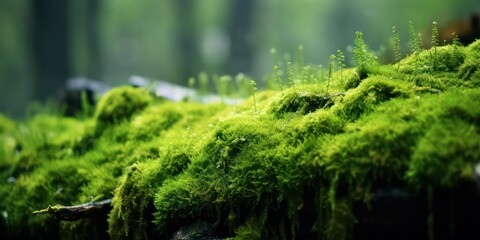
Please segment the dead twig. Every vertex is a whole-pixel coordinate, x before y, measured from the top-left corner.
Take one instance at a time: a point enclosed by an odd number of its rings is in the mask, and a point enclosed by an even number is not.
[[[73,221],[81,219],[86,218],[96,213],[100,212],[104,210],[109,210],[113,207],[111,206],[112,200],[110,199],[100,201],[96,202],[91,202],[79,205],[70,206],[56,205],[52,206],[50,205],[45,209],[32,212],[36,215],[39,214],[53,214],[57,219],[67,221]]]

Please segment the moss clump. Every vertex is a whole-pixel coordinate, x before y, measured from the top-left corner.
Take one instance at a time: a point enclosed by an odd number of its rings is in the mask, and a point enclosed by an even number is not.
[[[296,114],[305,115],[309,113],[314,112],[318,109],[332,107],[334,100],[334,96],[319,88],[315,89],[297,90],[291,89],[283,92],[285,93],[277,100],[273,102],[270,107],[270,112],[279,117],[283,117],[287,114],[295,113]]]
[[[480,101],[480,91],[477,89],[469,91],[449,93],[436,103],[442,105],[435,110],[438,113],[436,118],[428,118],[428,126],[424,128],[425,133],[419,140],[413,151],[406,178],[412,185],[419,186],[419,183],[440,187],[454,187],[461,179],[471,179],[473,171],[472,166],[480,159],[480,155],[478,142],[473,141],[470,139],[480,139],[480,133],[478,124],[480,121],[480,112],[478,108],[471,108],[469,103],[476,103]]]
[[[129,238],[140,239],[154,238],[156,231],[149,225],[153,219],[152,213],[154,211],[153,200],[156,188],[162,184],[164,180],[177,175],[182,172],[191,161],[189,153],[184,151],[180,146],[170,145],[161,155],[158,159],[145,163],[135,164],[129,167],[120,180],[118,186],[115,191],[113,201],[113,209],[109,217],[110,238],[115,239]]]
[[[315,112],[307,115],[303,118],[301,123],[299,123],[297,132],[298,131],[300,136],[306,136],[310,135],[315,136],[319,136],[325,134],[338,134],[342,132],[346,123],[346,121],[333,113],[325,110],[319,110]]]
[[[106,94],[99,102],[95,112],[95,118],[97,122],[97,131],[101,132],[105,126],[111,124],[130,118],[135,113],[141,110],[151,103],[153,100],[149,93],[146,89],[136,88],[130,86],[126,86],[113,89]]]
[[[371,226],[380,234],[383,228],[388,229],[388,236],[406,232],[423,236],[451,236],[460,238],[476,229],[473,223],[480,221],[475,208],[469,208],[465,201],[479,202],[472,166],[479,160],[480,116],[480,96],[477,63],[480,56],[478,41],[467,47],[453,46],[437,47],[435,69],[431,65],[431,49],[401,60],[400,65],[371,66],[361,81],[354,69],[345,69],[340,73],[332,73],[327,81],[321,75],[314,75],[316,84],[300,85],[280,91],[263,91],[235,106],[186,102],[155,101],[145,90],[126,87],[111,90],[99,103],[94,117],[77,119],[54,115],[39,114],[23,122],[14,123],[7,119],[0,119],[0,199],[0,232],[7,238],[33,238],[40,235],[48,238],[147,239],[166,238],[204,222],[212,238],[255,239],[343,239],[362,237],[362,228],[378,221],[382,224]],[[112,197],[112,211],[76,222],[60,222],[48,216],[33,216],[33,211],[57,204],[68,206]],[[375,215],[377,207],[384,204],[401,212],[414,206],[425,218],[418,228],[411,228],[396,218]],[[407,206],[388,205],[404,201]],[[452,226],[448,233],[444,225]]]
[[[362,79],[360,78],[358,74],[353,74],[355,75],[352,75],[348,78],[347,79],[345,85],[345,89],[349,89],[356,88],[360,83]]]
[[[358,87],[347,92],[341,104],[338,104],[336,109],[338,113],[342,118],[350,120],[356,120],[363,114],[370,113],[378,104],[396,98],[407,98],[413,96],[413,86],[381,76],[374,76],[363,81]]]
[[[456,72],[461,64],[462,65],[467,55],[466,49],[458,46],[448,45],[447,46],[437,47],[434,49],[425,50],[417,54],[412,55],[399,62],[400,66],[399,68],[401,72],[411,74],[417,72],[437,73],[444,72]],[[433,59],[435,59],[435,64],[433,63]]]
[[[479,58],[468,58],[460,67],[458,73],[458,77],[464,80],[464,84],[467,86],[472,87],[476,87],[480,86],[480,60],[477,59]]]

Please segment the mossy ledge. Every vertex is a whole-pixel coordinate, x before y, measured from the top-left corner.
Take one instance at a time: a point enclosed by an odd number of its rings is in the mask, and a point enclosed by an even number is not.
[[[0,212],[0,234],[8,239],[105,239],[169,239],[181,229],[202,226],[208,235],[204,239],[222,238],[237,239],[422,239],[448,236],[453,239],[462,239],[476,233],[476,224],[480,221],[479,194],[476,184],[475,165],[480,159],[480,40],[468,46],[446,46],[437,48],[435,69],[430,65],[432,50],[426,50],[400,61],[398,65],[370,66],[362,79],[351,69],[344,69],[342,75],[334,73],[328,82],[300,85],[280,91],[264,91],[255,94],[255,106],[252,98],[234,106],[156,100],[146,90],[127,87],[113,89],[102,98],[92,118],[70,118],[62,116],[39,114],[26,121],[16,123],[0,115]],[[32,215],[34,211],[56,204],[71,206],[111,198],[113,208],[110,212],[72,222],[62,222],[49,215]]]

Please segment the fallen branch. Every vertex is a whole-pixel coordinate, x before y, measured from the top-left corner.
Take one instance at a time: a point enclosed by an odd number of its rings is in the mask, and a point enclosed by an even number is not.
[[[57,219],[67,221],[73,221],[81,219],[86,218],[96,213],[100,212],[104,210],[108,210],[112,208],[111,204],[112,200],[110,199],[100,201],[96,202],[91,202],[79,205],[71,206],[56,205],[52,206],[50,205],[45,209],[32,212],[36,215],[39,214],[53,214]]]

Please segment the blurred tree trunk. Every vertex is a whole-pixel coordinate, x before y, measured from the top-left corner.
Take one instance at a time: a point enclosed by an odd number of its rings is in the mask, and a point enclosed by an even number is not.
[[[178,79],[172,80],[178,84],[187,85],[187,81],[189,77],[196,76],[200,70],[198,69],[200,58],[199,60],[198,41],[196,30],[195,17],[194,0],[174,0],[174,8],[176,19],[176,32],[178,55],[177,57],[179,62],[178,73]]]
[[[253,56],[255,51],[254,46],[255,37],[253,32],[254,10],[255,0],[233,0],[231,3],[229,28],[230,42],[230,59],[229,63],[230,65],[228,70],[230,74],[235,74],[241,72],[252,74],[252,66]]]
[[[44,100],[52,98],[60,98],[64,84],[70,73],[69,62],[69,51],[67,30],[69,21],[68,16],[68,7],[69,1],[65,0],[31,0],[32,12],[32,31],[33,35],[32,40],[34,68],[35,69],[34,90],[34,98],[38,100]]]
[[[99,40],[99,10],[104,1],[90,0],[85,0],[83,1],[72,1],[69,6],[70,10],[70,20],[68,33],[70,45],[70,55],[72,55],[70,66],[71,74],[78,76],[83,76],[91,79],[100,80],[101,78],[101,52]]]
[[[101,59],[99,43],[99,31],[98,26],[99,12],[99,8],[102,1],[94,0],[87,0],[86,22],[87,46],[87,50],[89,54],[88,59],[88,77],[92,78],[96,80],[101,80]]]

